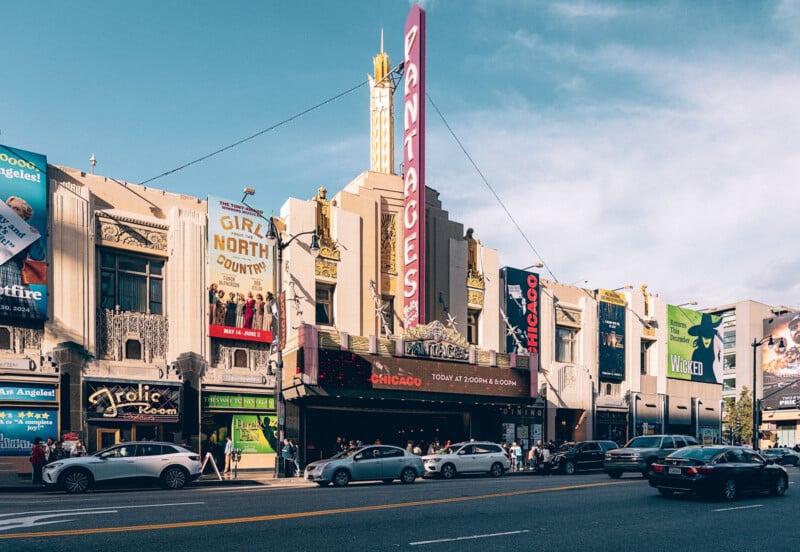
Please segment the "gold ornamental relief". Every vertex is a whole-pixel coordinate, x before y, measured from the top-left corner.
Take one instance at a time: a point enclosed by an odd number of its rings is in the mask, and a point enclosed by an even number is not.
[[[167,250],[167,232],[120,221],[97,218],[96,231],[101,242],[107,245],[119,246],[149,250],[155,253],[164,254]]]
[[[467,298],[468,304],[482,306],[484,299],[484,292],[480,290],[468,289],[467,292]]]
[[[467,287],[479,290],[485,290],[485,279],[483,275],[477,272],[470,271],[467,276],[466,283]]]
[[[329,261],[324,259],[318,258],[315,262],[315,275],[333,279],[337,279],[338,275],[338,265],[334,262]]]
[[[381,263],[381,271],[390,274],[397,275],[396,245],[397,232],[396,223],[396,215],[387,213],[381,213],[380,243]]]
[[[332,237],[331,228],[331,208],[336,203],[326,198],[327,190],[325,187],[320,187],[314,200],[316,203],[316,230],[319,242],[320,250],[320,257],[337,261],[341,260],[341,255]]]

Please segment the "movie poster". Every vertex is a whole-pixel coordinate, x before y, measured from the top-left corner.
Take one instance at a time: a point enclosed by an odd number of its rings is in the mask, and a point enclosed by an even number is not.
[[[599,300],[598,304],[599,320],[599,373],[601,381],[619,382],[625,379],[625,341],[626,329],[625,320],[627,301],[624,295],[610,290],[599,290]]]
[[[764,335],[773,337],[773,347],[764,342],[762,348],[763,392],[761,396],[763,401],[763,408],[770,409],[800,408],[800,314],[794,313],[764,320]],[[783,338],[783,351],[777,346]]]
[[[667,377],[707,383],[722,383],[722,370],[723,366],[722,355],[723,342],[720,333],[722,317],[668,305],[667,318],[668,331],[667,338]]]

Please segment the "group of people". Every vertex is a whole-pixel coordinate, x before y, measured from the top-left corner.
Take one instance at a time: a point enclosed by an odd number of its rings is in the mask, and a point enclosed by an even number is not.
[[[514,441],[510,444],[506,441],[502,441],[501,445],[505,451],[509,454],[511,461],[511,471],[520,471],[529,470],[536,471],[546,469],[549,467],[553,453],[557,450],[556,443],[552,440],[546,443],[539,440],[531,448],[525,451],[519,442]]]
[[[247,296],[243,293],[231,292],[227,294],[214,283],[209,288],[209,299],[208,316],[210,325],[233,327],[262,330],[272,330],[274,297],[271,292],[267,292],[265,296],[260,293],[247,292]]]
[[[32,466],[32,484],[43,484],[42,472],[45,465],[65,458],[85,456],[89,453],[80,438],[74,443],[69,451],[63,448],[63,441],[50,438],[45,442],[39,437],[35,437],[29,460]]]

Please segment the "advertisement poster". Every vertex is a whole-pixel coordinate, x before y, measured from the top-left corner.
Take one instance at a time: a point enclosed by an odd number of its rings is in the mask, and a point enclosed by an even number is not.
[[[795,313],[764,320],[764,335],[773,337],[774,346],[770,348],[766,342],[762,347],[763,390],[762,399],[764,409],[777,409],[796,408],[800,407],[800,315]],[[784,340],[784,351],[779,353],[777,345],[780,339]]]
[[[0,409],[0,456],[29,456],[35,438],[40,437],[43,441],[50,437],[56,439],[58,435],[58,410],[52,409],[22,408],[6,407]]]
[[[275,307],[274,291],[275,273],[272,249],[265,240],[270,225],[262,216],[262,212],[240,204],[216,198],[208,197],[208,246],[209,280],[208,301],[209,335],[212,337],[271,343],[273,338],[273,314]]]
[[[667,378],[722,384],[722,351],[723,345],[720,329],[722,317],[668,305],[667,314]]]
[[[47,266],[46,262],[47,246],[47,162],[45,156],[27,151],[0,145],[0,317],[18,318],[32,320],[45,320],[47,316]]]
[[[49,402],[53,403],[57,401],[57,390],[55,386],[41,385],[34,385],[16,384],[4,382],[0,384],[0,401]]]
[[[232,439],[234,448],[240,448],[243,454],[266,453],[274,453],[277,449],[277,417],[265,415],[234,415],[232,422],[233,435]]]
[[[599,372],[601,381],[619,382],[625,379],[625,341],[626,327],[625,322],[627,301],[624,295],[613,291],[600,289],[599,294],[599,302],[598,306],[599,320]]]
[[[539,299],[540,287],[538,274],[512,268],[502,268],[505,280],[505,313],[508,320],[506,331],[506,352],[527,352],[538,356],[540,344],[540,308]]]

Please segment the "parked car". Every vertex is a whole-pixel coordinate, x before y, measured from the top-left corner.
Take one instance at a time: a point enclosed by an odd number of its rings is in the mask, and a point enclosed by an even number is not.
[[[510,456],[499,444],[490,442],[469,442],[457,443],[442,449],[435,454],[423,456],[423,460],[426,476],[439,476],[449,480],[458,474],[473,473],[486,473],[494,477],[499,477],[510,468],[511,463]]]
[[[612,441],[599,441],[591,440],[572,443],[565,443],[561,445],[551,461],[551,469],[557,472],[571,475],[580,470],[603,469],[605,452],[614,449],[619,448],[618,444]]]
[[[405,484],[410,484],[423,475],[424,471],[421,457],[396,446],[386,445],[368,445],[345,450],[330,458],[310,463],[306,466],[304,474],[305,479],[316,483],[321,486],[325,486],[331,483],[338,487],[345,486],[351,481],[381,480],[385,483],[391,483],[394,479],[398,479]]]
[[[800,459],[800,454],[789,448],[775,448],[771,449],[765,449],[761,451],[761,455],[766,459],[771,460],[780,465],[790,465],[797,466]]]
[[[653,464],[653,473],[649,479],[650,486],[656,488],[663,496],[670,496],[676,492],[688,492],[718,497],[726,501],[733,501],[739,494],[766,491],[775,496],[782,496],[788,488],[788,473],[784,467],[764,458],[752,450],[735,446],[713,445],[715,446],[690,446],[671,453],[663,461]]]
[[[82,493],[94,486],[115,481],[130,480],[143,478],[160,481],[166,489],[179,489],[200,477],[201,460],[199,454],[179,445],[163,442],[142,441],[121,443],[107,448],[88,456],[69,458],[53,462],[44,466],[43,477],[45,484],[62,489],[69,493]]]
[[[699,444],[694,437],[682,435],[646,435],[634,437],[623,447],[605,452],[603,470],[612,478],[619,478],[625,472],[639,472],[645,477],[650,476],[652,464],[664,458],[672,452],[686,446]]]

